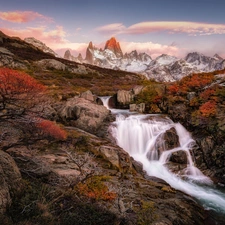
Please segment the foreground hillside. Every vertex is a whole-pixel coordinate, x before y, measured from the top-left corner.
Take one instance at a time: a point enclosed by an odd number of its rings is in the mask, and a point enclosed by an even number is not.
[[[192,86],[186,80],[172,84],[164,84],[145,80],[140,76],[130,73],[99,68],[95,66],[81,64],[54,57],[17,38],[11,38],[1,33],[0,44],[0,61],[1,65],[0,76],[0,112],[0,215],[1,223],[7,225],[50,224],[54,225],[81,224],[209,224],[223,224],[223,216],[215,218],[210,210],[206,211],[191,197],[170,187],[167,183],[154,177],[148,177],[143,170],[141,164],[135,161],[123,150],[115,145],[107,131],[108,126],[115,118],[103,105],[98,95],[114,95],[109,103],[119,108],[126,108],[143,103],[142,112],[165,113],[172,115],[175,120],[184,123],[192,131],[196,130],[196,137],[205,129],[204,137],[208,140],[209,132],[206,128],[213,126],[213,121],[219,121],[219,114],[223,104],[223,77],[214,80],[214,74],[206,75],[208,81],[204,84],[204,76],[200,76],[200,82]],[[223,167],[217,153],[223,156],[223,152],[213,148],[221,146],[223,135],[217,122],[219,130],[214,130],[214,138],[219,131],[218,141],[210,149],[217,152],[210,159],[215,165],[213,169],[209,166],[205,168],[208,173],[222,181]],[[190,123],[191,112],[196,112],[197,122],[204,116],[209,119],[209,123]],[[215,87],[210,85],[217,82],[218,86],[215,90],[206,95],[207,100],[199,98],[204,91]],[[216,106],[208,111],[200,107],[208,101],[216,101]],[[201,148],[196,153],[196,159],[203,159]],[[192,104],[187,96],[194,96],[197,100]],[[209,144],[213,142],[204,142]]]

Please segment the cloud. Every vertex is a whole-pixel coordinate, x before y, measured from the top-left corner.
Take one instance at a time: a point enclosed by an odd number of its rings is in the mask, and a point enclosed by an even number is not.
[[[181,21],[152,21],[154,22],[146,21],[148,22],[143,22],[131,25],[132,26],[126,27],[121,23],[114,24],[110,24],[100,27],[96,28],[97,31],[101,33],[113,35],[118,34],[132,34],[130,35],[139,34],[143,34],[155,32],[167,32],[171,34],[176,33],[185,33],[192,36],[203,35],[221,34],[225,34],[225,24],[212,24],[195,22]]]
[[[21,38],[22,39],[26,38],[27,37],[33,37],[43,42],[53,46],[57,44],[58,45],[66,43],[67,42],[66,38],[65,40],[66,34],[62,26],[57,26],[53,29],[48,29],[44,26],[41,26],[37,27],[30,27],[23,29],[19,29],[1,28],[1,30],[2,32],[10,36],[16,36]]]
[[[33,37],[41,41],[47,45],[49,47],[58,53],[63,57],[64,53],[67,49],[71,49],[77,52],[80,52],[84,54],[86,50],[88,44],[86,43],[76,43],[68,41],[66,38],[67,35],[62,26],[57,26],[53,29],[48,29],[48,28],[44,26],[39,26],[41,27],[29,27],[25,29],[18,29],[0,28],[2,32],[6,34],[6,35],[19,37],[22,39],[29,37]]]
[[[127,52],[129,53],[130,52],[133,50],[137,50],[139,52],[144,52],[148,54],[153,58],[155,58],[160,55],[162,54],[166,54],[175,56],[179,56],[182,54],[180,49],[179,48],[175,46],[163,45],[157,43],[147,42],[121,42],[121,47],[124,53]]]
[[[107,34],[109,33],[113,35],[114,34],[123,33],[126,29],[126,27],[121,23],[112,23],[114,24],[110,24],[100,27],[99,27],[96,29],[98,32]]]
[[[54,21],[52,19],[36,12],[30,11],[12,11],[4,12],[0,11],[0,19],[6,21],[16,23],[26,23],[32,21],[36,19],[42,19],[50,22]]]

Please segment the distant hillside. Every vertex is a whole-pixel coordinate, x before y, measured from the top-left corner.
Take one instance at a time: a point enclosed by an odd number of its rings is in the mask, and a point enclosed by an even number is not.
[[[133,73],[117,71],[88,64],[82,64],[57,57],[50,53],[43,51],[39,48],[16,37],[10,37],[1,32],[0,35],[0,66],[24,70],[40,81],[44,84],[49,86],[52,91],[52,94],[57,95],[69,96],[82,91],[89,90],[98,95],[113,94],[120,89],[125,89],[127,90],[143,81],[143,77]]]

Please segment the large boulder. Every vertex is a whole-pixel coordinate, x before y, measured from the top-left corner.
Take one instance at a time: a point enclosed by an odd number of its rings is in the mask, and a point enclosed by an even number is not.
[[[5,152],[0,150],[0,214],[4,213],[5,212],[7,207],[11,204],[13,196],[14,197],[21,190],[22,186],[21,180],[22,180],[20,172],[15,162],[11,156]]]
[[[104,125],[105,121],[109,120],[109,110],[108,110],[102,105],[98,105],[90,101],[83,98],[75,97],[66,102],[65,105],[63,105],[59,111],[60,116],[64,122],[68,124],[68,125],[75,126],[86,131],[93,133],[99,133]]]

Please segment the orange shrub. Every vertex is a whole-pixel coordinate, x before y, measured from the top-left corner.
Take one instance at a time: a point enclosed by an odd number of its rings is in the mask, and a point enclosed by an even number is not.
[[[172,84],[174,85],[170,85],[168,88],[168,90],[169,94],[174,95],[178,93],[179,89],[179,88],[178,84]]]
[[[215,93],[215,90],[210,88],[206,89],[200,94],[200,97],[204,102],[209,100]]]
[[[101,179],[101,177],[92,177],[85,183],[81,183],[77,186],[79,193],[89,198],[97,200],[103,200],[108,201],[113,200],[116,198],[117,194],[114,192],[109,191],[108,187],[104,183]]]
[[[216,102],[212,100],[211,100],[209,101],[208,101],[202,105],[200,106],[199,110],[202,116],[205,117],[215,116],[216,112]]]
[[[185,77],[181,80],[180,84],[187,87],[188,89],[188,91],[197,91],[212,83],[214,79],[214,75],[212,73],[208,73],[204,74],[204,73],[202,74],[195,74]]]
[[[56,139],[63,140],[65,140],[67,136],[67,133],[62,129],[54,122],[46,120],[42,120],[39,122],[37,122],[36,126],[38,127],[43,134],[43,135],[50,136]]]

